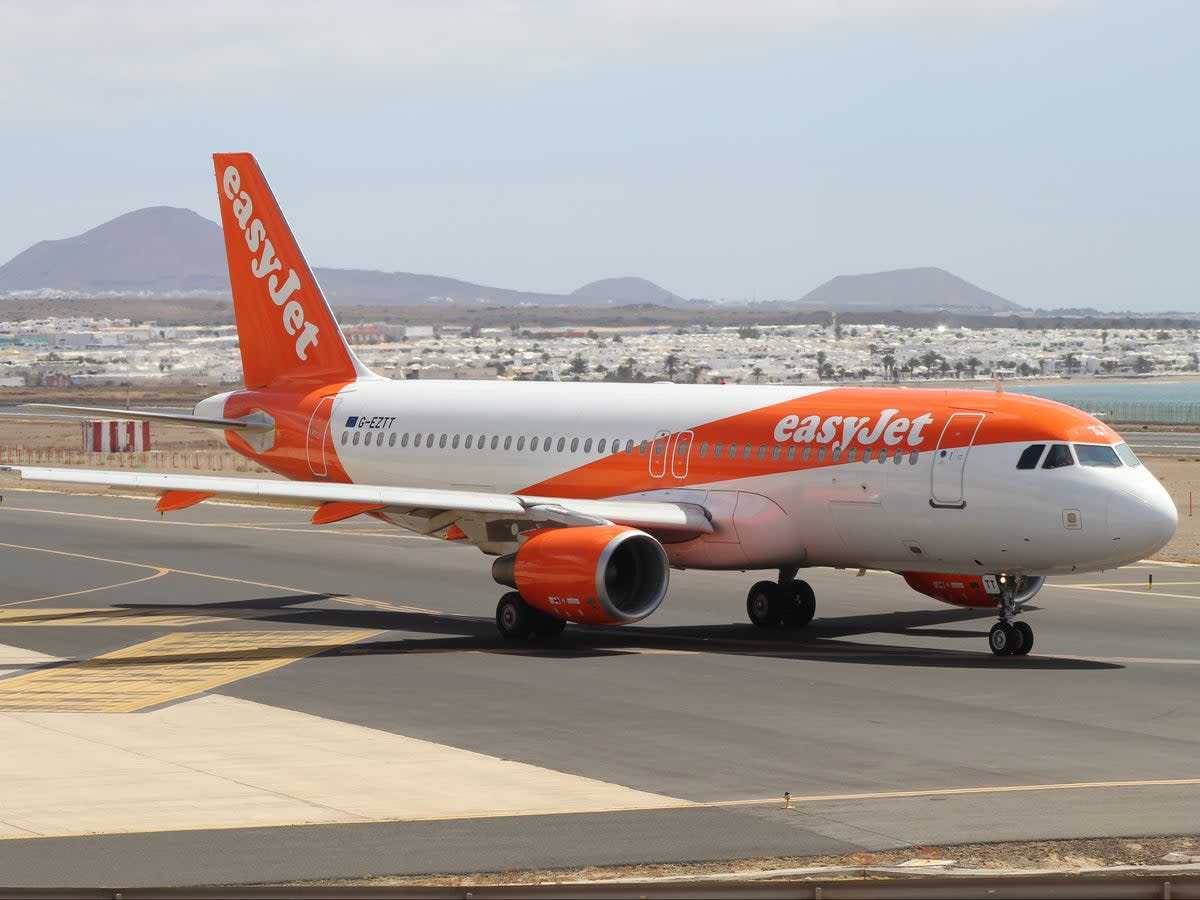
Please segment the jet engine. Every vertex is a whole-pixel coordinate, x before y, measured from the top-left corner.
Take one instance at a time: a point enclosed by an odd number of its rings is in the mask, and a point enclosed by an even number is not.
[[[900,573],[907,583],[915,590],[942,602],[961,607],[990,608],[995,607],[998,596],[989,593],[984,584],[984,576],[934,573]],[[1040,590],[1045,580],[1043,576],[1015,576],[1009,575],[1004,577],[1016,579],[1016,593],[1014,599],[1018,605],[1030,599]]]
[[[614,525],[551,528],[534,532],[516,553],[495,559],[491,572],[496,582],[516,589],[527,603],[539,610],[566,621],[590,625],[629,624],[652,614],[664,600],[669,580],[669,563],[664,549],[656,539],[638,529]]]

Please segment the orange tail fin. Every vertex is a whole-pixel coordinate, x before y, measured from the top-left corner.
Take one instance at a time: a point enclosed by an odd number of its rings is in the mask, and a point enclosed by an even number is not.
[[[254,157],[249,153],[214,154],[217,185],[246,388],[301,387],[349,381],[371,374],[353,354],[266,181]]]

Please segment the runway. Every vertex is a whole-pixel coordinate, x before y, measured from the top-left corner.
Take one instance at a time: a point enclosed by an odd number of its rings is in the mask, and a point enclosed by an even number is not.
[[[819,616],[807,631],[763,634],[745,622],[744,598],[754,574],[675,572],[664,608],[636,627],[567,631],[558,642],[516,648],[501,644],[491,619],[500,592],[475,549],[410,536],[371,520],[311,528],[302,510],[207,504],[159,519],[151,501],[18,490],[4,485],[0,522],[0,865],[6,884],[197,884],[816,854],[971,841],[1194,832],[1200,791],[1200,649],[1200,568],[1147,563],[1103,575],[1053,580],[1033,602],[1034,656],[996,659],[985,647],[990,615],[936,605],[890,574],[814,571]],[[780,809],[785,789],[796,808]]]

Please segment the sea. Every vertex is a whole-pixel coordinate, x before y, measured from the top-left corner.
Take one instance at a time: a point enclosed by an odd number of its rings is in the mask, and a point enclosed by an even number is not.
[[[1004,384],[1004,391],[1042,397],[1071,405],[1090,413],[1110,418],[1117,421],[1186,424],[1200,424],[1200,379],[1183,379],[1177,380],[1123,380],[1110,379],[1081,381],[1063,379],[1050,383]]]

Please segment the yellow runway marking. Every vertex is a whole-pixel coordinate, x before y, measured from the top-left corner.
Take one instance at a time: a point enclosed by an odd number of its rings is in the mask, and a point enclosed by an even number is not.
[[[164,636],[91,659],[46,668],[0,681],[0,711],[130,713],[209,690],[222,685],[271,670],[342,645],[356,642],[381,632],[365,630],[331,630],[186,633]]]
[[[1200,778],[1184,779],[1142,780],[1018,785],[900,791],[815,795],[791,798],[793,803],[814,803],[844,801],[858,801],[989,794],[1022,793],[1057,791],[1155,787],[1200,786]],[[715,801],[703,805],[721,807],[770,803],[779,803],[779,798]]]
[[[176,607],[166,607],[161,610],[150,608],[131,609],[106,607],[78,608],[55,607],[26,610],[19,610],[11,608],[0,609],[0,627],[24,626],[29,627],[54,626],[177,627],[197,626],[211,621],[252,618],[260,614],[257,610],[199,608],[194,612],[182,612]],[[294,611],[282,610],[279,615],[294,614]]]
[[[433,540],[425,536],[405,533],[397,527],[395,533],[378,530],[331,529],[326,526],[303,525],[299,526],[281,525],[275,526],[235,523],[211,523],[191,522],[162,518],[158,520],[55,510],[29,509],[5,505],[4,512],[18,512],[153,525],[200,528],[224,528],[273,532],[312,534],[320,533],[359,536],[390,537],[399,540]]]
[[[283,591],[293,594],[311,593],[309,589],[201,572],[156,566],[144,563],[101,557],[54,549],[0,542],[0,548],[4,548],[36,552],[151,570],[157,572],[161,570],[168,574],[175,574]],[[331,600],[352,605],[370,605],[378,609],[422,612],[440,614],[436,611],[390,604],[384,601],[353,597],[330,597]],[[0,604],[0,608],[26,604],[42,598]]]
[[[63,599],[129,586],[154,580],[168,574],[170,570],[159,566],[153,574],[139,578],[116,583],[70,592],[32,598],[25,600],[1,604],[0,607],[13,607],[38,602]]]

